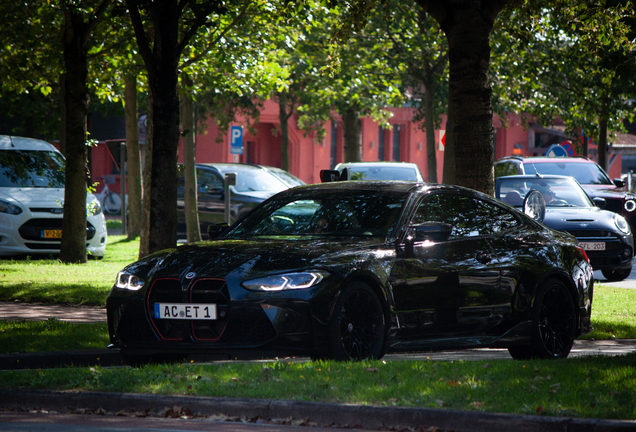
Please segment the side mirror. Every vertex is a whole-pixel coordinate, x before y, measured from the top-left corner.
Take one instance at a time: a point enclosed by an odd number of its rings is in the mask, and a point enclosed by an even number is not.
[[[545,201],[543,196],[540,192],[536,190],[531,190],[526,196],[523,203],[523,212],[527,215],[533,219],[539,222],[543,222],[545,216],[546,206]]]
[[[620,187],[618,188],[623,188],[625,186],[625,182],[621,179],[616,178],[613,182],[614,182],[615,186]]]
[[[603,198],[599,197],[595,197],[592,199],[595,206],[599,208],[604,209],[606,206],[606,200]]]
[[[340,179],[340,175],[339,171],[335,170],[321,170],[320,173],[320,178],[322,183],[339,181]]]
[[[207,229],[208,239],[212,240],[218,237],[225,231],[226,231],[229,226],[227,223],[218,223],[216,224],[212,224],[208,225]]]

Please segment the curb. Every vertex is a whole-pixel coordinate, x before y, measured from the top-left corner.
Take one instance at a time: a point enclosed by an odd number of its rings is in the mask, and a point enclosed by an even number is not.
[[[69,407],[116,412],[127,411],[159,411],[164,408],[178,406],[203,416],[222,415],[270,420],[281,419],[307,420],[324,425],[345,425],[356,428],[375,429],[396,427],[405,428],[434,427],[457,432],[493,432],[497,431],[534,432],[626,432],[636,430],[636,421],[609,420],[561,417],[551,417],[452,410],[397,407],[384,407],[361,405],[342,405],[327,403],[238,398],[186,396],[171,396],[139,394],[94,392],[0,389],[0,406],[46,409],[63,412]]]

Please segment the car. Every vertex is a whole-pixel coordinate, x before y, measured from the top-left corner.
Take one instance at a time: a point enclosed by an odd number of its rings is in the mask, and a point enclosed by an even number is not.
[[[131,364],[186,358],[190,354],[223,355],[230,359],[246,353],[305,356],[316,359],[357,360],[382,357],[384,353],[440,349],[487,347],[507,348],[514,358],[566,358],[577,336],[589,332],[594,274],[586,254],[571,235],[550,229],[492,197],[461,187],[402,181],[339,181],[295,187],[274,195],[213,239],[155,253],[121,269],[106,301],[110,343]]]
[[[62,231],[65,172],[65,160],[62,154],[50,143],[40,140],[15,136],[1,135],[0,140],[0,256],[5,257],[48,255],[59,255],[60,251]],[[86,246],[89,257],[101,259],[104,255],[107,239],[107,231],[105,219],[98,199],[91,193],[87,193],[87,203]]]
[[[348,171],[348,178],[351,180],[395,180],[416,181],[420,182],[424,181],[420,170],[417,164],[405,162],[391,162],[379,161],[377,162],[349,162],[337,164],[334,169],[341,172],[346,168]]]
[[[197,188],[198,208],[201,233],[206,234],[208,225],[220,223],[226,221],[225,210],[225,198],[224,179],[226,173],[236,173],[236,185],[229,186],[231,193],[231,220],[234,221],[242,217],[267,198],[285,189],[306,184],[302,180],[279,168],[252,164],[230,163],[197,163],[196,167],[197,175]],[[185,182],[181,168],[178,180],[178,197],[177,201],[178,221],[177,230],[179,238],[186,238],[186,225],[184,211],[185,205],[184,200]]]
[[[513,156],[500,159],[494,163],[495,178],[506,175],[531,175],[535,174],[548,175],[562,175],[574,177],[591,198],[599,197],[604,199],[606,203],[605,209],[620,214],[626,218],[632,230],[636,230],[636,194],[624,190],[624,181],[620,179],[611,180],[607,174],[597,163],[586,157],[528,157]]]
[[[616,213],[604,210],[596,206],[573,177],[548,175],[528,175],[524,176],[505,176],[496,178],[495,197],[515,207],[522,207],[528,192],[536,190],[542,193],[546,206],[543,223],[550,228],[570,233],[578,239],[580,245],[586,252],[594,270],[600,270],[608,281],[619,281],[628,277],[632,269],[634,250],[633,233],[624,217]],[[603,205],[603,199],[595,198],[599,205]]]

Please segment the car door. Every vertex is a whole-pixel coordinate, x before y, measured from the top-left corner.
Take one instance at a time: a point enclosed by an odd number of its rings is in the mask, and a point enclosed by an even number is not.
[[[499,288],[499,272],[497,267],[491,264],[493,251],[479,224],[472,197],[454,193],[437,193],[426,197],[420,202],[411,221],[411,225],[429,222],[441,222],[452,226],[450,237],[443,241],[423,241],[414,243],[412,255],[403,258],[403,281],[394,286],[395,301],[400,327],[398,337],[404,339],[457,338],[486,332],[490,326],[493,305],[497,303],[496,293]]]
[[[208,225],[225,222],[224,178],[215,170],[208,168],[197,167],[197,190],[199,219],[202,232],[205,233]]]

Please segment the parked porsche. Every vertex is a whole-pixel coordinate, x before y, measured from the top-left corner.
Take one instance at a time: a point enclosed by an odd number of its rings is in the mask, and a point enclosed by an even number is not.
[[[118,350],[131,364],[180,358],[192,353],[223,354],[230,358],[245,351],[349,360],[380,358],[387,352],[457,348],[506,347],[514,358],[560,358],[568,356],[575,337],[589,331],[594,273],[585,252],[570,235],[550,229],[493,198],[465,188],[413,182],[342,181],[296,187],[274,195],[229,228],[211,229],[211,240],[158,252],[125,267],[119,274],[107,300],[110,347]]]

